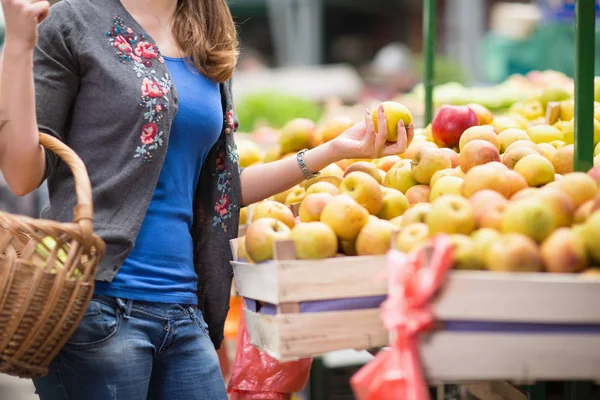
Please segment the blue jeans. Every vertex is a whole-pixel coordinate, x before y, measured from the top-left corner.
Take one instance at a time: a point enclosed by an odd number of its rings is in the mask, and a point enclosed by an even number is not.
[[[171,304],[150,303],[95,296],[89,306],[80,324],[71,338],[52,363],[49,375],[34,380],[36,391],[41,400],[227,400],[226,389],[221,372],[217,354],[208,334],[208,327],[197,307]]]

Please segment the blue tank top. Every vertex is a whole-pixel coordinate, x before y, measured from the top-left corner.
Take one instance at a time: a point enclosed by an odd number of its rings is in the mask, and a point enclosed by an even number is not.
[[[166,157],[154,194],[132,251],[111,283],[97,281],[95,294],[135,300],[165,303],[197,304],[197,277],[194,266],[192,237],[190,232],[193,220],[193,199],[202,166],[210,150],[216,142],[222,129],[223,115],[219,85],[201,74],[182,59],[164,57],[179,98],[179,107],[172,125]]]

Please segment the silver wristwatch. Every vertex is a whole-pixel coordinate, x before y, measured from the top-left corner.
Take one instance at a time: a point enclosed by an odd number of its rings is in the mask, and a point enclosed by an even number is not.
[[[297,153],[297,161],[302,173],[307,181],[313,178],[318,176],[320,173],[318,172],[314,173],[310,171],[310,170],[306,165],[304,158],[305,153],[309,150],[303,149]]]

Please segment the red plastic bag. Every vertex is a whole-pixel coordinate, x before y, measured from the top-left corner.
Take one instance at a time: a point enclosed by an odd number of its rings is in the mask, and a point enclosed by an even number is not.
[[[233,367],[233,371],[228,386],[231,400],[287,400],[291,399],[292,394],[301,391],[306,385],[309,378],[312,362],[312,358],[285,363],[281,363],[254,347],[251,343],[244,316],[242,314],[238,331],[236,356]]]
[[[390,348],[381,352],[370,362],[356,373],[350,381],[356,396],[359,400],[425,400],[430,398],[420,364],[418,345],[419,334],[433,327],[434,318],[428,304],[442,283],[447,272],[452,266],[453,250],[450,240],[446,235],[439,235],[434,238],[430,246],[423,249],[416,253],[406,254],[393,250],[388,253],[389,277],[389,297],[382,305],[382,319],[386,328],[394,337]]]

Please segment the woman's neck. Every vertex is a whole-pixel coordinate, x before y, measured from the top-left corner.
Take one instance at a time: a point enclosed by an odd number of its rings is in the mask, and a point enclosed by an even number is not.
[[[176,10],[177,4],[177,0],[120,0],[123,5],[128,11],[132,15],[140,17],[149,18],[159,21],[163,24],[168,23]]]

